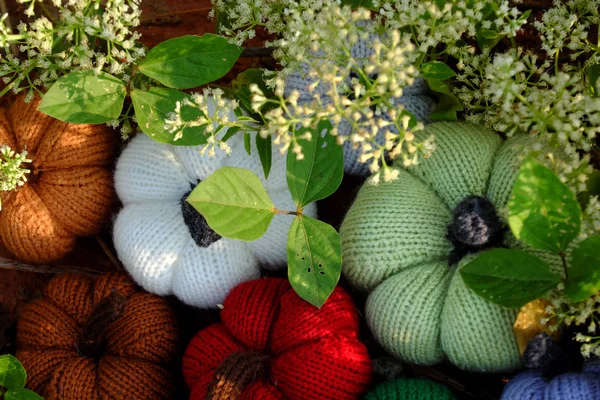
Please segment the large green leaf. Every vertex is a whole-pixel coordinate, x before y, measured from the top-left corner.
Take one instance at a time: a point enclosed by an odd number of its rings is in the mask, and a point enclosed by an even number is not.
[[[135,112],[136,119],[141,130],[153,139],[159,142],[182,146],[192,146],[205,144],[207,139],[204,126],[188,127],[183,129],[183,134],[181,138],[175,141],[175,133],[171,133],[165,129],[165,121],[170,113],[175,111],[177,101],[182,103],[185,98],[191,99],[189,95],[173,89],[152,87],[148,91],[134,90],[131,92],[131,96]],[[181,108],[182,118],[186,121],[196,120],[201,114],[200,110],[194,107],[182,106]]]
[[[487,251],[463,267],[460,272],[465,284],[477,294],[489,301],[508,308],[517,308],[542,296],[560,282],[560,277],[552,273],[548,265],[536,256],[520,250],[498,248]]]
[[[242,48],[228,42],[226,38],[208,33],[201,36],[195,36],[187,35],[162,42],[150,50],[145,60],[138,67],[140,72],[171,88],[182,89],[193,88],[211,82],[224,76],[233,66],[241,54]]]
[[[310,303],[319,308],[323,305],[334,289],[340,277],[341,269],[341,247],[339,235],[333,227],[323,222],[300,214],[295,218],[290,228],[287,247],[288,269],[288,275],[290,283],[298,295]]]
[[[13,355],[2,355],[0,358],[0,387],[12,390],[20,389],[24,387],[26,380],[26,373],[21,363]]]
[[[244,169],[232,167],[223,167],[198,184],[186,199],[194,208],[202,214],[211,228],[220,235],[229,238],[250,241],[258,239],[266,232],[275,213],[275,207],[258,177],[251,171]]]
[[[573,250],[572,255],[571,266],[568,270],[568,277],[564,291],[571,301],[576,302],[582,301],[599,292],[600,290],[600,235],[593,235],[583,241]]]
[[[300,206],[304,206],[314,201],[322,199],[333,193],[339,186],[343,178],[344,162],[343,150],[337,143],[335,137],[330,134],[333,125],[328,121],[321,121],[318,125],[317,129],[303,128],[296,132],[297,141],[301,145],[304,158],[300,161],[289,148],[286,162],[287,166],[286,176],[288,185],[294,201]],[[310,132],[312,136],[311,140],[301,138],[306,132]]]
[[[43,398],[34,392],[28,389],[22,388],[21,389],[11,390],[5,393],[4,398],[6,400],[43,400]]]
[[[573,192],[548,168],[538,162],[529,155],[524,161],[521,167],[514,186],[511,197],[508,203],[509,213],[508,222],[515,237],[533,248],[560,253],[564,252],[571,241],[579,234],[582,216],[580,207]]]
[[[38,110],[59,120],[72,123],[82,123],[97,124],[115,120],[120,116],[126,94],[126,84],[112,75],[102,72],[96,74],[92,71],[76,71],[60,77],[50,88],[44,96],[42,102],[38,105]]]

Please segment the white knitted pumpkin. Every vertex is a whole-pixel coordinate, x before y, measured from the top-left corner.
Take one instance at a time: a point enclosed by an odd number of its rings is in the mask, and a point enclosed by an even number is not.
[[[264,237],[252,242],[247,242],[222,238],[211,230],[204,219],[185,199],[193,187],[223,166],[233,166],[251,170],[261,179],[276,207],[280,209],[295,210],[295,205],[288,190],[285,176],[286,166],[285,157],[274,148],[270,177],[265,181],[256,148],[252,147],[252,156],[245,152],[242,135],[236,135],[228,141],[233,151],[231,156],[217,150],[214,157],[199,154],[200,147],[171,146],[157,142],[140,133],[129,143],[118,161],[115,174],[115,187],[124,207],[117,216],[114,227],[114,242],[119,258],[134,280],[148,291],[160,295],[173,294],[185,303],[200,307],[215,307],[222,302],[231,289],[242,282],[259,278],[259,263],[268,268],[286,267],[286,248],[288,231],[293,218],[286,215],[276,215]],[[316,204],[311,204],[304,208],[307,215],[316,217]],[[232,112],[229,119],[236,119]]]

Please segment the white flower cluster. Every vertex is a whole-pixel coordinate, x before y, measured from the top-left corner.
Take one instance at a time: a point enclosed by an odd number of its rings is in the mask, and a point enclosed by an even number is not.
[[[475,56],[466,57],[457,65],[461,72],[457,79],[462,85],[455,89],[455,93],[464,104],[467,110],[467,120],[477,123],[482,123],[493,129],[503,132],[509,136],[521,133],[539,135],[540,143],[549,144],[556,149],[552,166],[559,178],[577,192],[586,190],[585,175],[591,172],[588,155],[580,155],[589,153],[595,139],[600,131],[600,99],[593,97],[589,94],[582,74],[571,72],[556,71],[551,60],[540,61],[537,56],[519,49],[505,52],[492,57],[488,51]]]
[[[532,23],[539,33],[542,43],[542,49],[551,57],[557,57],[565,51],[573,61],[585,53],[584,66],[600,63],[600,48],[597,41],[590,37],[591,27],[600,25],[600,0],[570,0],[565,2],[558,0],[554,0],[553,7],[543,14],[541,21],[536,21]]]
[[[48,18],[42,16],[29,23],[22,22],[17,26],[18,34],[11,34],[4,24],[5,15],[0,30],[0,43],[6,50],[6,57],[0,57],[0,70],[4,81],[15,93],[29,88],[28,100],[32,98],[34,90],[48,86],[62,75],[75,70],[86,70],[105,71],[126,80],[129,76],[131,67],[136,61],[145,55],[145,48],[137,41],[141,35],[133,29],[139,25],[139,17],[141,13],[139,6],[141,0],[111,0],[103,2],[99,0],[53,0],[53,5],[58,9],[58,19],[51,21],[52,13],[47,13]],[[34,16],[34,9],[39,0],[17,0],[21,3],[29,3],[26,14]],[[10,45],[16,46],[21,56],[12,56],[9,50]]]
[[[171,133],[175,134],[174,141],[181,139],[186,128],[203,127],[207,138],[207,144],[199,151],[203,154],[208,153],[212,158],[215,154],[215,148],[218,147],[227,154],[231,154],[231,148],[226,142],[231,135],[239,131],[246,132],[258,130],[257,121],[250,117],[242,114],[237,101],[226,98],[222,89],[216,88],[205,88],[202,94],[197,93],[191,94],[191,100],[187,98],[176,103],[176,109],[170,113],[165,121],[164,129]],[[182,114],[182,110],[186,107],[194,108],[199,111],[199,117],[194,120],[186,120]]]
[[[4,145],[0,147],[0,192],[14,190],[24,184],[27,180],[27,175],[31,170],[22,167],[22,163],[30,163],[31,159],[27,159],[27,151],[24,150],[20,153],[16,153],[8,146]],[[1,209],[1,201],[0,203],[0,211]]]
[[[234,43],[241,45],[247,40],[256,36],[256,27],[264,27],[270,34],[283,34],[287,29],[287,24],[293,14],[303,14],[309,18],[317,12],[326,4],[335,2],[339,5],[339,0],[244,0],[212,0],[214,7],[210,14],[215,17],[215,9],[217,20],[221,16],[225,17],[230,26],[222,25],[220,33],[230,37]]]
[[[559,284],[559,289],[551,292],[549,296],[550,305],[546,307],[545,313],[549,316],[539,321],[543,324],[548,324],[550,331],[556,331],[563,325],[569,326],[573,325],[586,327],[588,333],[577,333],[574,339],[578,342],[583,343],[581,347],[581,354],[586,358],[593,357],[600,357],[600,333],[598,330],[600,323],[600,293],[593,296],[583,301],[575,303],[570,302],[568,298],[562,294],[562,284]]]
[[[251,37],[256,26],[263,26],[280,37],[267,45],[275,47],[274,56],[285,68],[269,83],[275,90],[276,98],[269,99],[257,87],[253,88],[253,100],[255,111],[268,102],[272,106],[263,116],[265,125],[261,132],[264,137],[271,134],[283,153],[291,146],[293,152],[302,157],[301,147],[297,143],[296,132],[298,128],[316,127],[320,121],[329,120],[335,125],[331,133],[338,136],[339,144],[349,140],[355,148],[359,148],[359,161],[369,164],[370,171],[376,172],[383,165],[385,180],[393,179],[385,160],[386,153],[398,159],[406,166],[416,163],[419,153],[430,154],[434,147],[432,138],[420,143],[415,142],[413,132],[421,128],[420,124],[410,123],[410,114],[393,101],[418,77],[420,64],[448,54],[456,57],[474,52],[474,47],[464,44],[465,35],[473,38],[484,16],[485,2],[474,2],[472,6],[465,1],[451,2],[440,8],[436,1],[390,0],[372,2],[379,9],[374,22],[371,11],[361,8],[353,10],[348,6],[341,6],[339,1],[326,2],[315,0],[245,0],[233,2],[226,0],[213,0],[217,16],[226,15],[232,29],[225,30],[238,44]],[[520,13],[503,1],[488,27],[512,36],[525,20],[520,18]],[[311,99],[300,99],[300,94],[294,90],[284,96],[283,85],[285,77],[299,71],[314,83],[308,86]],[[364,58],[356,57],[353,47],[360,41],[367,41],[373,50],[371,56]],[[351,129],[340,129],[342,125]]]

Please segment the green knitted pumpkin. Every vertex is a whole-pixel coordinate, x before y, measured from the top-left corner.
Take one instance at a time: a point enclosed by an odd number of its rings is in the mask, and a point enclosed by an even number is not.
[[[370,392],[365,396],[365,400],[455,400],[455,397],[448,388],[435,382],[423,379],[417,379],[401,378],[393,381],[386,382],[377,386],[374,390]]]
[[[393,355],[409,363],[431,365],[447,359],[461,368],[481,372],[511,371],[520,367],[520,356],[513,329],[518,310],[506,309],[480,298],[466,286],[457,270],[476,257],[476,253],[462,258],[457,264],[450,265],[455,248],[448,236],[449,226],[461,221],[481,236],[494,228],[478,225],[479,221],[452,214],[459,204],[465,209],[465,199],[473,195],[487,198],[490,207],[499,211],[505,210],[522,158],[522,148],[533,139],[521,135],[503,143],[498,135],[484,128],[461,122],[439,122],[427,125],[420,137],[436,136],[436,149],[430,158],[421,160],[419,164],[406,170],[400,170],[398,179],[387,183],[368,180],[360,190],[341,227],[341,236],[345,275],[354,286],[370,293],[366,306],[366,319],[376,339]],[[499,229],[500,242],[508,247],[526,248],[508,232]],[[535,252],[554,265],[560,262],[547,253]],[[493,212],[501,227],[501,216]]]

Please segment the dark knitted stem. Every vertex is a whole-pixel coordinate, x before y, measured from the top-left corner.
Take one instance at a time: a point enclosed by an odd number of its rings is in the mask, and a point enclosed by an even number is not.
[[[113,290],[110,295],[101,300],[91,313],[86,321],[83,325],[76,343],[77,349],[83,356],[94,359],[98,358],[103,352],[106,340],[106,334],[111,324],[123,315],[127,301],[125,297],[117,291]]]
[[[207,247],[221,239],[221,236],[214,231],[208,224],[206,220],[191,204],[187,202],[187,198],[191,192],[191,189],[190,192],[186,193],[180,200],[182,216],[192,238],[199,247]]]
[[[454,265],[466,254],[479,251],[486,248],[499,247],[503,245],[504,228],[497,214],[494,206],[490,201],[483,197],[479,196],[468,196],[459,203],[455,208],[453,212],[452,222],[448,225],[448,237],[454,247],[449,260],[450,265]]]
[[[239,398],[246,387],[257,379],[266,375],[269,358],[262,353],[257,351],[240,351],[232,354],[225,359],[214,372],[212,380],[208,388],[206,396],[206,400],[235,400]]]

